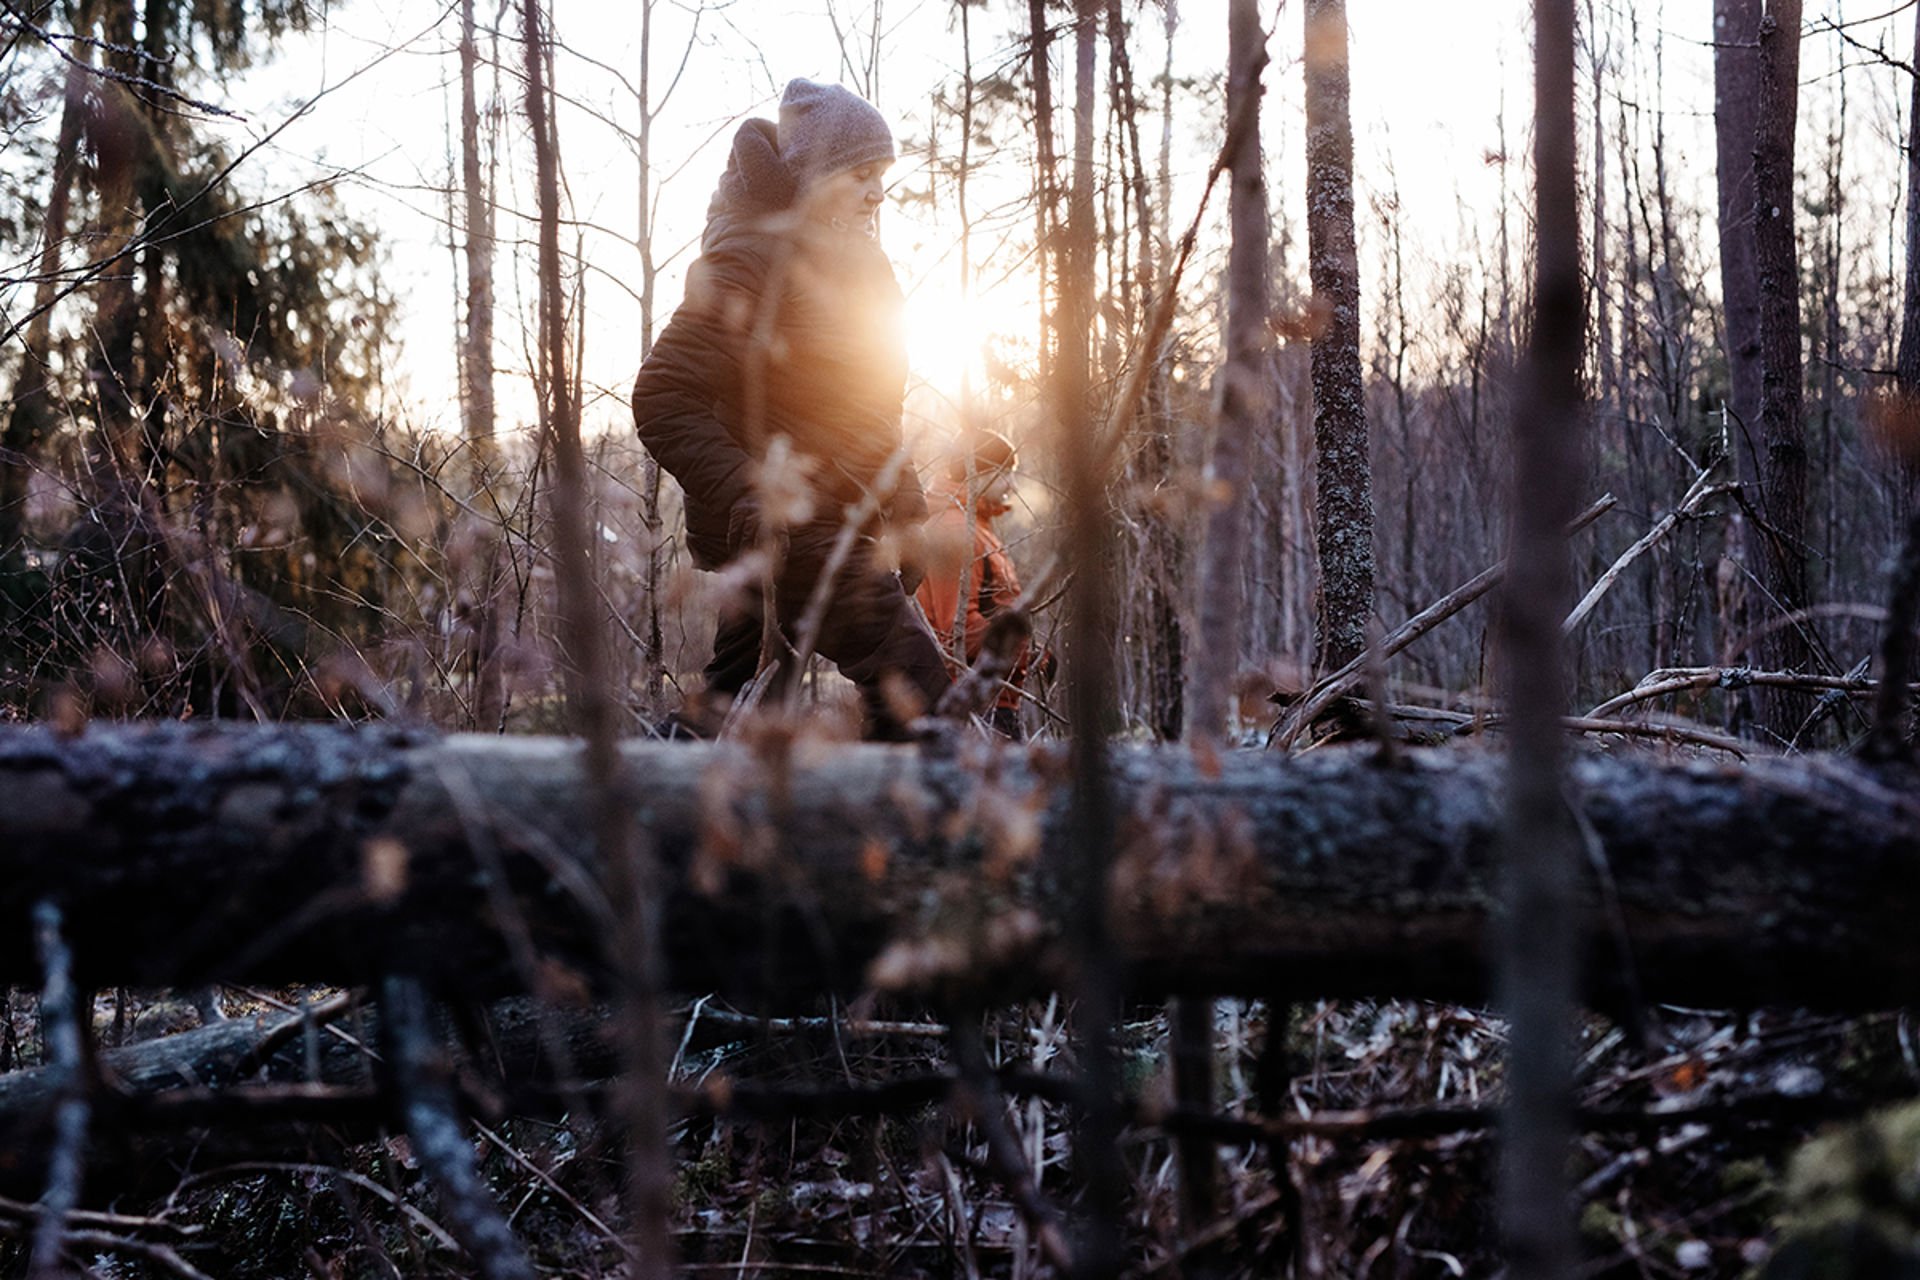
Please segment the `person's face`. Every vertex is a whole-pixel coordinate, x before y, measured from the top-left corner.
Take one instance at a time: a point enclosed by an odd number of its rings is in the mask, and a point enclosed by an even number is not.
[[[1013,477],[1010,470],[1004,467],[998,467],[976,475],[975,480],[976,508],[989,515],[997,515],[1009,511]]]
[[[858,231],[871,237],[877,233],[877,216],[885,198],[884,177],[891,161],[880,160],[842,170],[815,182],[808,194],[808,213],[814,220],[841,230]]]

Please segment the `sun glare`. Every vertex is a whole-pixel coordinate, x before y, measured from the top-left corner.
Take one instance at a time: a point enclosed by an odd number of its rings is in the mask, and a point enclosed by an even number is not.
[[[1030,348],[1029,333],[1034,323],[1032,302],[1007,285],[985,292],[963,295],[957,287],[927,281],[912,291],[907,300],[905,317],[907,344],[913,376],[957,408],[968,386],[977,395],[990,394],[995,363],[1007,361],[1010,353]]]

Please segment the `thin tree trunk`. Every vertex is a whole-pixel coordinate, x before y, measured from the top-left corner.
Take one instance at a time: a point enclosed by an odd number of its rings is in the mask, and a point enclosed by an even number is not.
[[[1658,379],[1660,432],[1668,438],[1678,438],[1683,429],[1692,384],[1691,317],[1687,294],[1680,282],[1680,261],[1669,172],[1664,87],[1665,27],[1657,27],[1654,43],[1655,90],[1652,153],[1654,164],[1654,206],[1658,219],[1658,266],[1650,273],[1658,324],[1655,372]],[[1678,621],[1683,608],[1671,574],[1655,569],[1640,576],[1645,590],[1648,642],[1643,669],[1657,669],[1673,664]],[[1650,465],[1644,472],[1647,484],[1642,500],[1651,506],[1665,469]],[[1655,237],[1649,225],[1650,251]]]
[[[638,85],[639,124],[636,141],[638,221],[636,243],[640,261],[641,357],[644,362],[654,343],[658,266],[652,243],[654,231],[654,194],[651,162],[654,120],[657,106],[653,100],[651,69],[651,39],[655,0],[642,0]],[[646,614],[642,639],[643,684],[646,710],[650,718],[662,712],[665,694],[665,665],[661,605],[661,579],[663,564],[663,524],[660,502],[663,476],[658,462],[649,451],[642,461],[641,492],[642,520],[648,546],[643,581]]]
[[[1831,589],[1831,568],[1836,562],[1836,533],[1842,526],[1841,504],[1836,487],[1839,477],[1836,410],[1840,405],[1840,382],[1845,336],[1841,307],[1841,285],[1843,270],[1843,230],[1850,210],[1844,172],[1847,102],[1844,50],[1836,45],[1834,50],[1832,123],[1827,140],[1826,205],[1821,215],[1823,252],[1822,310],[1819,412],[1823,519],[1821,564],[1828,572],[1808,585],[1811,592],[1825,596]]]
[[[1359,285],[1353,213],[1352,154],[1345,0],[1306,0],[1305,21],[1308,240],[1315,326],[1311,363],[1314,393],[1316,528],[1319,569],[1316,651],[1318,667],[1330,671],[1362,653],[1373,611],[1374,571],[1371,463],[1359,346]]]
[[[1713,7],[1713,133],[1720,200],[1720,280],[1728,372],[1726,411],[1738,477],[1749,493],[1758,493],[1761,482],[1761,277],[1753,259],[1753,140],[1759,115],[1761,0],[1715,0]]]
[[[971,6],[962,2],[958,7],[962,58],[962,89],[958,167],[955,176],[955,196],[960,295],[963,303],[971,299],[974,287],[972,256],[972,227],[968,204],[968,188],[971,167],[975,101],[970,18]],[[967,359],[961,370],[961,411],[963,424],[970,430],[976,426],[975,390],[972,379],[972,359]]]
[[[1158,496],[1174,475],[1168,363],[1163,349],[1141,354],[1153,364],[1147,380],[1144,415],[1137,421],[1139,446],[1133,455],[1134,479],[1140,492],[1153,495],[1142,503],[1141,569],[1144,580],[1146,622],[1143,661],[1150,725],[1160,741],[1178,741],[1184,728],[1184,643],[1179,586],[1185,558],[1184,539],[1171,512]],[[1124,28],[1119,0],[1109,0],[1108,25],[1120,73],[1124,120],[1132,138],[1133,172],[1139,247],[1138,279],[1144,307],[1150,308],[1166,283],[1169,246],[1165,229],[1170,198],[1171,142],[1171,80],[1162,86],[1162,132],[1159,160],[1158,208],[1150,199],[1138,129],[1138,104],[1130,60],[1121,38]],[[1168,0],[1165,30],[1169,71],[1178,5]]]
[[[1068,601],[1068,700],[1071,723],[1072,831],[1059,872],[1072,889],[1070,938],[1080,972],[1076,1020],[1081,1043],[1083,1120],[1074,1155],[1087,1188],[1089,1218],[1078,1253],[1080,1274],[1091,1278],[1119,1274],[1119,1220],[1124,1194],[1124,1175],[1116,1145],[1120,1121],[1110,1102],[1117,1073],[1112,1057],[1112,1027],[1121,987],[1108,920],[1108,879],[1117,828],[1105,737],[1113,717],[1113,602],[1109,557],[1113,543],[1101,451],[1096,448],[1090,372],[1098,243],[1095,216],[1096,46],[1101,0],[1076,0],[1074,145],[1066,240],[1067,264],[1061,278],[1058,350],[1054,378],[1069,519],[1066,556],[1075,573]]]
[[[958,162],[954,175],[954,191],[958,230],[959,288],[963,305],[973,293],[972,238],[967,196],[971,161],[975,86],[972,68],[970,6],[961,2],[959,9],[962,63],[962,95]],[[962,364],[960,394],[961,445],[965,451],[963,490],[963,523],[970,536],[975,521],[976,479],[974,437],[981,425],[972,377],[972,358]],[[966,636],[970,601],[978,589],[975,577],[976,566],[983,574],[985,567],[970,544],[961,562],[955,610],[946,643],[948,653],[959,667],[967,665]],[[933,182],[935,137],[931,122],[929,128],[929,184]]]
[[[523,0],[528,116],[535,153],[539,209],[540,338],[547,368],[543,424],[554,445],[553,523],[563,630],[570,667],[570,702],[585,744],[584,761],[591,824],[613,925],[604,941],[617,986],[630,1218],[635,1241],[633,1275],[663,1278],[672,1275],[671,1170],[662,1088],[666,1061],[661,1039],[659,1010],[662,973],[657,877],[652,850],[633,820],[635,801],[618,759],[619,723],[589,549],[589,496],[576,402],[571,392],[559,250],[559,188],[541,0]]]
[[[1900,334],[1896,360],[1898,387],[1909,398],[1920,397],[1920,74],[1908,76],[1910,90],[1907,144],[1906,227],[1906,258]],[[1920,68],[1920,23],[1916,23],[1913,54],[1916,68]]]
[[[1920,73],[1910,76],[1910,98],[1906,153],[1907,165],[1905,247],[1906,255],[1900,331],[1896,359],[1896,389],[1901,402],[1895,419],[1897,436],[1894,450],[1900,461],[1899,506],[1902,517],[1911,515],[1920,492]],[[1920,22],[1915,23],[1914,67],[1920,70]]]
[[[1759,530],[1765,583],[1774,615],[1802,610],[1808,603],[1805,532],[1807,459],[1803,413],[1799,275],[1794,206],[1794,150],[1801,23],[1801,0],[1772,0],[1759,25],[1759,86],[1754,153],[1755,191],[1755,258],[1760,300],[1759,325],[1761,368],[1760,437],[1764,453],[1759,507],[1765,527]],[[1810,709],[1810,699],[1796,691],[1762,690],[1761,726],[1780,742],[1793,742]],[[1776,628],[1761,639],[1760,662],[1769,669],[1805,671],[1812,668],[1812,650],[1802,625]]]
[[[139,412],[138,456],[141,473],[153,479],[147,499],[159,511],[168,496],[165,432],[169,397],[160,394],[167,381],[170,341],[166,301],[168,248],[162,243],[150,242],[137,255],[142,282],[138,330],[139,354],[137,380]],[[164,92],[172,81],[171,32],[172,0],[146,0],[143,16],[144,75]],[[168,207],[171,197],[162,178],[156,141],[153,160],[141,166],[137,190],[142,210],[149,216]],[[164,136],[168,110],[157,95],[145,95],[139,104],[145,125],[157,141]]]
[[[467,286],[465,340],[462,346],[463,384],[467,392],[465,432],[471,451],[476,491],[483,480],[482,468],[491,455],[495,421],[493,369],[493,250],[491,193],[483,176],[476,80],[478,57],[475,35],[474,0],[461,0],[461,120]]]
[[[50,352],[51,319],[74,184],[84,115],[90,46],[77,41],[72,46],[51,173],[51,183],[45,210],[33,305],[35,316],[27,331],[21,366],[17,375],[3,439],[0,439],[0,556],[17,547],[25,528],[25,504],[38,450],[53,429],[53,415],[49,404],[48,363]]]
[[[1263,92],[1261,76],[1267,60],[1256,4],[1238,0],[1229,7],[1229,51],[1227,127],[1236,140],[1229,162],[1231,239],[1227,278],[1226,362],[1221,375],[1223,391],[1208,472],[1209,503],[1200,573],[1198,655],[1191,677],[1188,740],[1219,745],[1228,732],[1233,680],[1239,665],[1250,456],[1253,434],[1264,424],[1269,398],[1268,216],[1260,147],[1258,101]]]
[[[1576,989],[1577,839],[1567,807],[1562,719],[1568,694],[1559,633],[1570,593],[1565,528],[1575,512],[1578,489],[1579,382],[1583,328],[1576,162],[1574,0],[1535,0],[1535,161],[1537,246],[1532,334],[1514,414],[1516,520],[1504,612],[1504,671],[1511,717],[1505,858],[1507,911],[1502,936],[1502,988],[1510,1025],[1507,1108],[1500,1175],[1500,1201],[1512,1280],[1557,1280],[1569,1274],[1575,1256],[1566,1176],[1571,1134],[1571,1043]]]
[[[1035,281],[1038,294],[1039,321],[1037,375],[1042,387],[1050,384],[1054,334],[1050,266],[1054,265],[1059,251],[1052,241],[1056,196],[1056,171],[1051,74],[1051,31],[1046,18],[1046,0],[1029,0],[1029,57],[1034,105],[1037,176],[1035,207],[1036,263]]]
[[[1231,139],[1229,224],[1231,229],[1227,278],[1226,361],[1221,375],[1223,388],[1208,471],[1209,504],[1200,570],[1198,657],[1192,674],[1191,715],[1184,728],[1190,742],[1214,751],[1227,743],[1232,729],[1233,685],[1241,660],[1250,460],[1254,436],[1268,421],[1270,380],[1268,252],[1269,220],[1260,144],[1259,105],[1268,58],[1256,0],[1234,0],[1228,10],[1229,46],[1225,129]],[[1212,1005],[1188,1000],[1174,1012],[1176,1090],[1185,1099],[1205,1102],[1211,1092],[1207,1067],[1212,1035]],[[1215,1153],[1195,1143],[1181,1145],[1181,1170],[1189,1232],[1198,1232],[1211,1211]]]
[[[138,321],[138,301],[133,284],[132,256],[103,273],[96,291],[95,338],[89,344],[88,381],[97,398],[95,456],[100,482],[109,490],[102,498],[108,520],[124,523],[135,500],[128,495],[135,482],[128,472],[136,451],[132,448],[133,408],[132,394],[134,339]],[[138,229],[136,172],[139,167],[137,108],[116,82],[98,84],[99,99],[88,121],[89,140],[97,162],[99,256],[104,259],[123,252]],[[102,29],[107,45],[119,49],[105,59],[112,69],[130,75],[139,72],[133,63],[133,4],[108,5]]]
[[[1611,43],[1603,48],[1600,42],[1600,25],[1594,0],[1586,0],[1586,34],[1591,80],[1591,162],[1594,174],[1590,213],[1592,325],[1597,343],[1598,374],[1603,405],[1618,383],[1611,318],[1609,280],[1605,128],[1604,123],[1604,84],[1610,61]]]
[[[461,353],[464,429],[469,452],[467,476],[469,500],[477,510],[487,509],[483,497],[492,480],[495,420],[492,190],[483,174],[476,78],[478,65],[474,0],[461,0],[460,72],[461,80],[461,150],[466,280],[465,323]],[[505,673],[500,659],[501,617],[506,582],[498,539],[491,528],[475,553],[474,599],[468,659],[472,685],[472,722],[482,730],[498,731],[506,714]]]

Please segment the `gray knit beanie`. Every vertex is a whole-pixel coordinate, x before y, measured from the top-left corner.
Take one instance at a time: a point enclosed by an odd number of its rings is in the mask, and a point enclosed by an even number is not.
[[[796,78],[787,83],[779,109],[778,138],[780,153],[799,187],[844,170],[877,161],[892,161],[896,155],[892,130],[880,112],[858,95],[841,86]]]

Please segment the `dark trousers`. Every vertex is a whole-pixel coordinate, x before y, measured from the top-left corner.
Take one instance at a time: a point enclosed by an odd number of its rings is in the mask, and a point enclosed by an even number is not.
[[[929,712],[951,683],[938,643],[910,602],[898,576],[880,563],[873,538],[861,537],[833,582],[833,593],[814,640],[815,651],[830,661],[861,690],[870,738],[899,739],[907,730],[882,691],[888,675],[898,678]],[[832,523],[808,523],[791,528],[774,595],[780,624],[788,646],[796,644],[795,629],[824,570],[840,528]],[[704,672],[708,691],[728,698],[738,694],[758,669],[763,631],[763,599],[757,591],[723,611],[714,642],[714,655]],[[782,666],[767,696],[776,696],[793,676],[793,653],[782,650]]]

